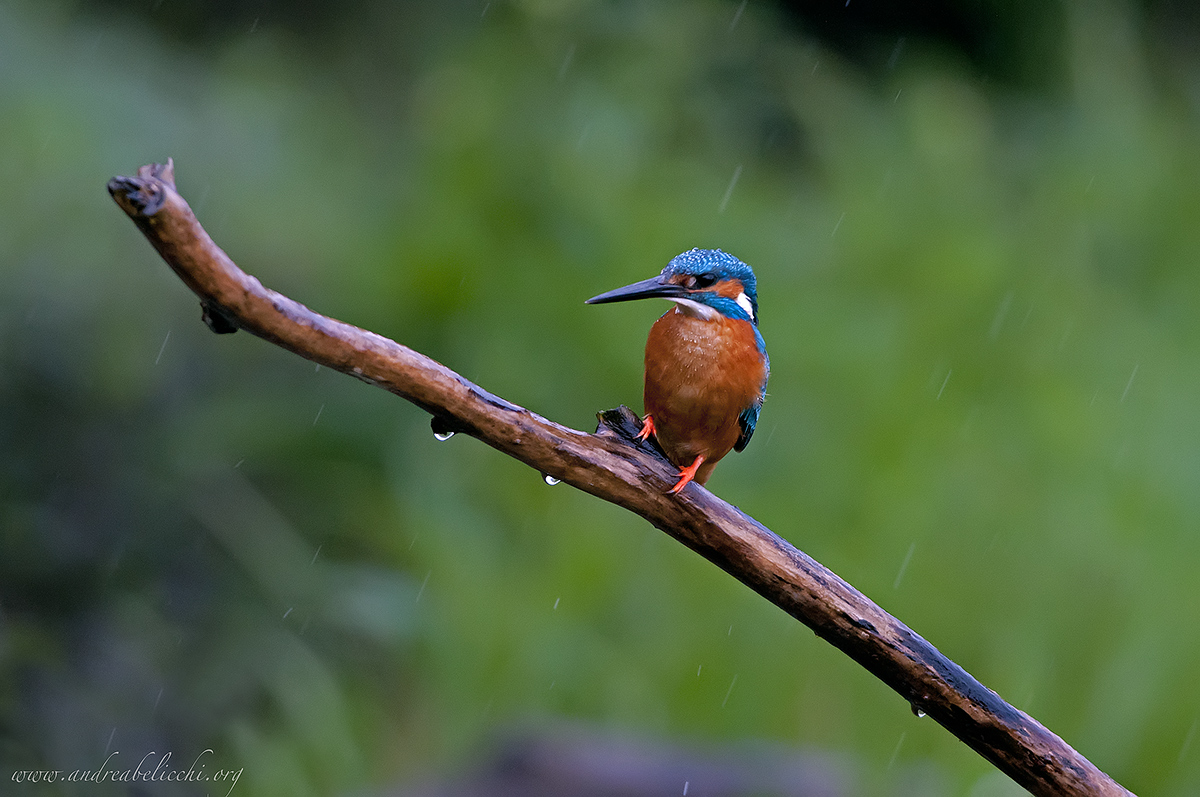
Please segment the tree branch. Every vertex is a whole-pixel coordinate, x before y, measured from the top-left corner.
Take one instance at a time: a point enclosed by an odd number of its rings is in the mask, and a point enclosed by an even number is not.
[[[1038,795],[1127,795],[1131,794],[1031,717],[1013,707],[839,577],[737,509],[696,484],[676,496],[664,494],[678,475],[653,446],[635,441],[639,422],[627,408],[603,412],[595,435],[567,428],[493,395],[430,358],[376,334],[321,315],[272,290],[239,269],[202,228],[174,185],[173,164],[141,166],[136,177],[115,177],[107,189],[184,283],[201,298],[204,321],[216,332],[244,330],[306,358],[392,392],[433,414],[434,431],[466,433],[546,474],[636,513],[729,573],[804,624],[894,689],[918,711],[928,715],[1028,790]]]

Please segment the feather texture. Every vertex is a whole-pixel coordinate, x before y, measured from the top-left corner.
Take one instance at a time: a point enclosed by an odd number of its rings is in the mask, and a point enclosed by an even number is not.
[[[657,440],[672,463],[681,468],[691,464],[698,455],[706,458],[694,479],[703,485],[719,460],[736,447],[740,452],[750,440],[765,393],[769,367],[754,323],[721,315],[707,321],[672,308],[652,326],[646,346],[644,401],[646,412],[654,418]]]

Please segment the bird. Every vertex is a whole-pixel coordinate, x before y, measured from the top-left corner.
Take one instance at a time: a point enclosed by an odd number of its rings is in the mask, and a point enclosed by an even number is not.
[[[675,304],[651,326],[645,349],[644,402],[645,414],[637,440],[647,440],[652,434],[671,463],[679,469],[679,479],[667,494],[679,494],[691,481],[704,485],[718,462],[732,450],[743,451],[753,436],[765,396],[770,366],[763,337],[758,328],[757,282],[751,267],[734,256],[717,249],[691,249],[671,259],[659,275],[591,297],[585,304],[599,304],[647,298],[664,298]]]

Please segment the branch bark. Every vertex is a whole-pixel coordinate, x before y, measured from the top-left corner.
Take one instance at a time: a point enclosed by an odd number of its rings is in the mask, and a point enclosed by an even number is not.
[[[1035,795],[1102,796],[1131,794],[1037,721],[1012,706],[846,582],[745,514],[696,484],[677,496],[665,495],[677,473],[651,444],[637,442],[638,420],[626,407],[603,412],[595,435],[565,427],[487,392],[434,360],[383,337],[314,312],[245,274],[209,237],[175,187],[172,161],[140,167],[137,177],[114,177],[107,189],[178,276],[201,299],[204,320],[215,333],[244,330],[306,358],[392,392],[431,413],[435,432],[463,432],[546,474],[635,513],[717,565],[804,624],[883,681],[920,712],[929,716]]]

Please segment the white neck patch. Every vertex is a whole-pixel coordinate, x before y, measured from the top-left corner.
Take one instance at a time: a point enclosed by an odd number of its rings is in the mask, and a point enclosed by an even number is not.
[[[745,311],[753,322],[755,318],[752,302],[745,292],[740,292],[735,301]]]
[[[669,300],[675,302],[677,306],[675,311],[684,313],[686,315],[704,320],[713,320],[717,318],[719,314],[717,310],[704,304],[690,299],[677,297],[669,297]]]

